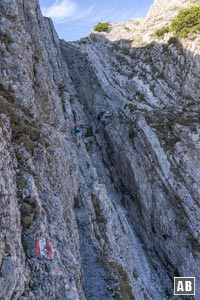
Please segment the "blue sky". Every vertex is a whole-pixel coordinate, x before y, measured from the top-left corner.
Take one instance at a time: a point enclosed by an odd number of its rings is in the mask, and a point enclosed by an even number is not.
[[[143,16],[146,14],[150,6],[153,2],[153,0],[108,0],[95,1],[89,0],[39,0],[43,15],[47,16],[52,18],[55,26],[56,30],[61,38],[67,41],[72,41],[87,36],[91,31],[95,24],[105,21],[116,22],[124,21],[135,18]]]

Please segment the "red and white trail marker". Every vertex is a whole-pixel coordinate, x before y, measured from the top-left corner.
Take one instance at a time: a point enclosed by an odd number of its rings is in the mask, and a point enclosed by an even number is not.
[[[35,252],[36,256],[39,256],[43,258],[48,258],[46,259],[52,260],[53,258],[53,251],[51,243],[49,240],[49,239],[42,237],[36,237],[35,244]]]

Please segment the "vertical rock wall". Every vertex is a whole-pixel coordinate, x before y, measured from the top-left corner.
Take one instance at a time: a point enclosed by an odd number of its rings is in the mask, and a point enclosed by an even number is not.
[[[67,68],[61,57],[58,37],[55,32],[51,21],[42,17],[39,6],[38,1],[22,1],[1,1],[0,7],[1,13],[1,60],[0,99],[1,143],[1,185],[0,189],[1,197],[1,231],[1,238],[0,261],[1,268],[0,281],[0,299],[18,299],[22,296],[26,299],[84,299],[81,283],[79,252],[79,243],[73,209],[74,198],[78,189],[76,180],[78,169],[74,143],[72,139],[71,132],[73,125],[69,101],[72,88],[68,74]],[[37,258],[35,254],[35,240],[37,236],[43,236],[51,240],[54,251],[54,257],[53,261]],[[66,121],[71,125],[68,127]]]

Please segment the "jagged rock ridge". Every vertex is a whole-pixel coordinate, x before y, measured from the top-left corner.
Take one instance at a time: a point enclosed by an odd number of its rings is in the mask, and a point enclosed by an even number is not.
[[[50,20],[42,17],[37,0],[24,0],[9,1],[3,0],[0,4],[1,18],[0,101],[0,144],[1,148],[0,210],[1,214],[0,229],[0,300],[15,299],[25,300],[66,299],[108,300],[113,299],[134,300],[154,300],[173,299],[173,276],[195,276],[199,281],[199,169],[199,99],[200,95],[199,84],[199,35],[194,36],[193,40],[183,39],[177,44],[167,44],[168,35],[159,41],[153,33],[177,14],[179,8],[195,5],[194,1],[179,1],[174,9],[174,1],[162,1],[162,8],[167,6],[171,12],[164,21],[158,0],[154,4],[146,18],[121,24],[113,24],[109,34],[92,34],[87,38],[75,43],[60,42]],[[54,259],[50,261],[36,257],[34,249],[35,239],[38,235],[50,238],[54,251]],[[112,122],[98,135],[94,135],[97,113],[110,108],[113,112]],[[75,113],[86,127],[84,140],[80,148],[76,148],[73,131]],[[199,289],[197,284],[196,296],[183,299],[199,299]]]

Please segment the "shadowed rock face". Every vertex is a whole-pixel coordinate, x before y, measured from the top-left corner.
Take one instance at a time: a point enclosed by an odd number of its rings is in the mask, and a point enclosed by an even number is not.
[[[0,215],[0,300],[43,300],[112,300],[149,300],[178,299],[173,296],[173,276],[195,276],[199,282],[200,259],[199,222],[200,211],[199,200],[200,162],[199,116],[200,82],[199,35],[194,35],[192,39],[185,39],[173,44],[166,43],[171,35],[167,33],[162,40],[156,39],[154,32],[177,14],[180,8],[199,4],[193,1],[179,1],[174,8],[172,1],[164,1],[161,9],[161,1],[156,0],[146,18],[121,24],[112,24],[111,29],[107,34],[91,33],[89,37],[73,43],[60,42],[50,20],[42,17],[37,0],[2,1],[0,4],[1,17],[0,22],[1,49],[0,68]],[[53,261],[36,257],[34,248],[36,236],[43,236],[51,241],[53,249]],[[97,114],[103,110],[111,110],[113,114],[110,124],[100,130],[99,134],[94,134],[97,124]],[[84,126],[84,137],[80,148],[75,147],[74,126],[77,117]],[[200,291],[197,283],[196,297],[178,297],[182,299],[199,299]],[[167,5],[170,13],[164,21],[161,16]]]

